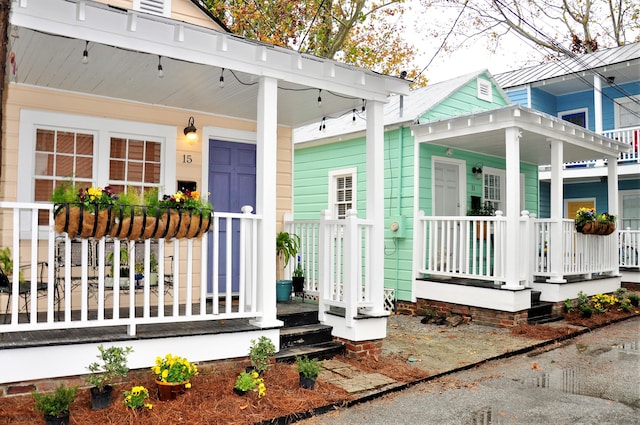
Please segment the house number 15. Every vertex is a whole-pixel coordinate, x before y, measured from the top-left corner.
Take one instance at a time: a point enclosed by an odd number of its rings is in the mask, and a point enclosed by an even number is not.
[[[192,155],[183,155],[183,163],[192,163],[193,161]]]

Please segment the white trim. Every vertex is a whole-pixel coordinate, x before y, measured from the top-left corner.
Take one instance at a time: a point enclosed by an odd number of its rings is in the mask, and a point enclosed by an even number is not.
[[[466,170],[466,161],[447,157],[435,156],[431,156],[431,194],[435,193],[435,180],[434,176],[435,164],[437,162],[450,164],[458,166],[458,180],[459,184],[458,213],[460,216],[465,215],[468,208],[467,203],[467,193]],[[435,200],[432,195],[432,199],[431,212],[435,211],[434,202]]]
[[[337,211],[335,202],[336,184],[336,177],[345,176],[351,175],[352,179],[352,209],[357,209],[357,193],[358,189],[357,180],[357,167],[351,167],[347,168],[328,170],[328,208],[333,219],[337,219]]]
[[[500,207],[495,209],[503,211],[506,215],[506,199],[507,195],[506,190],[506,170],[502,169],[487,166],[483,167],[482,186],[482,195],[481,197],[483,206],[486,201],[485,196],[485,176],[489,174],[497,176],[500,178],[500,183],[499,192],[500,200],[499,198]],[[518,204],[521,204],[522,199],[520,199]]]
[[[477,90],[477,98],[489,102],[493,102],[493,98],[492,85],[490,81],[481,77],[476,78]]]
[[[133,0],[133,10],[145,13],[167,17],[171,17],[171,0]],[[156,3],[161,2],[162,9],[160,13],[152,11],[157,9]]]
[[[619,190],[618,203],[619,203],[618,212],[618,222],[621,230],[624,230],[622,226],[622,220],[624,220],[624,212],[623,205],[624,197],[629,196],[635,196],[640,197],[640,189],[633,189],[629,190]]]
[[[576,109],[563,111],[559,111],[557,115],[558,118],[562,119],[562,116],[571,114],[584,113],[585,117],[585,124],[584,128],[589,130],[589,121],[588,108],[580,108]]]
[[[622,97],[615,98],[613,102],[614,108],[614,128],[618,129],[620,128],[624,128],[620,123],[620,105],[625,104],[629,104],[637,102],[640,102],[640,95],[636,95],[632,96]]]
[[[176,138],[177,128],[173,126],[137,122],[81,115],[35,110],[21,110],[20,115],[18,161],[19,165],[17,182],[21,185],[17,192],[17,202],[32,202],[34,193],[34,156],[36,136],[36,131],[39,126],[51,128],[71,129],[95,134],[94,146],[93,185],[103,185],[109,181],[109,161],[103,158],[109,158],[110,139],[114,134],[131,136],[140,136],[162,142],[161,177],[160,185],[167,194],[175,191],[176,179],[175,161],[170,160],[176,149]],[[24,186],[27,181],[29,182],[28,191]]]

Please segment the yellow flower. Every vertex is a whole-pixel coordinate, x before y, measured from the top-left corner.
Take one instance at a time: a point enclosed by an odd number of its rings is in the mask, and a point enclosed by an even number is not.
[[[149,409],[152,409],[152,404],[148,403],[144,405],[146,406],[145,407]]]
[[[192,383],[188,382],[185,384],[185,388],[189,389],[190,387],[191,389],[191,384]]]
[[[165,379],[166,379],[169,373],[169,371],[170,370],[166,369],[162,371],[162,378]]]

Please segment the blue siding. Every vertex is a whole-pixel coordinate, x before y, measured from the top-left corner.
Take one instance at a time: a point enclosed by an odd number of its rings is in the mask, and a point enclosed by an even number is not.
[[[539,218],[550,218],[550,182],[542,181],[539,184]]]
[[[555,116],[557,115],[557,107],[556,98],[548,93],[542,90],[535,88],[531,89],[531,107],[536,110]]]
[[[523,106],[528,107],[528,94],[526,88],[521,88],[523,89],[511,90],[506,92],[506,93],[512,102],[515,103],[519,104]]]
[[[567,199],[594,198],[596,199],[596,212],[603,212],[608,211],[608,187],[607,182],[601,182],[570,183],[564,183],[564,198]],[[633,179],[631,180],[618,180],[619,191],[628,190],[636,190],[640,189],[640,179]]]
[[[559,112],[568,111],[578,109],[587,108],[587,124],[588,124],[587,128],[593,132],[595,128],[594,103],[593,90],[586,91],[557,97],[557,111],[555,115]]]

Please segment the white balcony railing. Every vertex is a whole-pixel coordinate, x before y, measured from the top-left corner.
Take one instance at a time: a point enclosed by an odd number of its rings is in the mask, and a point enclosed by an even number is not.
[[[618,159],[618,164],[629,164],[640,163],[639,149],[640,139],[640,126],[603,131],[602,135],[609,138],[624,142],[633,148],[630,151],[621,153]],[[607,159],[599,159],[571,162],[563,164],[564,169],[581,168],[592,168],[605,167],[607,164]],[[549,171],[552,167],[548,164],[539,166],[539,171]]]
[[[2,243],[11,249],[13,264],[8,287],[0,288],[0,332],[25,331],[126,325],[129,334],[135,334],[136,325],[144,324],[262,317],[256,301],[258,276],[256,242],[260,217],[252,214],[250,208],[239,214],[215,213],[211,230],[201,239],[163,239],[134,242],[108,238],[71,240],[65,235],[55,234],[52,226],[37,226],[39,218],[48,215],[52,224],[52,206],[48,204],[0,202],[0,218],[2,222]],[[113,264],[119,264],[120,247],[128,247],[130,276],[122,279],[119,268],[107,264],[108,253],[113,253]],[[152,257],[157,258],[157,279],[152,271]],[[139,274],[150,277],[137,279],[134,272],[137,266]],[[19,229],[30,229],[26,234]],[[240,270],[234,274],[225,271]]]
[[[299,236],[301,241],[300,247],[296,261],[300,261],[305,276],[304,291],[306,295],[317,296],[319,289],[318,279],[319,271],[319,234],[320,220],[293,220],[290,214],[285,214],[285,230]],[[285,278],[290,279],[293,269],[296,265],[295,261],[293,265],[291,263],[285,271]]]
[[[640,261],[639,257],[640,253],[640,230],[624,229],[626,230],[619,230],[619,265],[621,268],[634,270],[636,271],[640,271]]]

